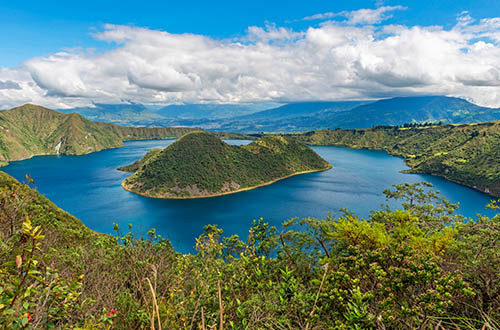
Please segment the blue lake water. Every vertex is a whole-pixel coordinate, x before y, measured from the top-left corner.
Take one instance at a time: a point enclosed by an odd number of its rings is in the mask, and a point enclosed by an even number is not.
[[[192,252],[195,240],[202,232],[205,224],[216,224],[224,230],[225,235],[235,234],[246,237],[253,220],[261,217],[277,227],[284,221],[294,217],[326,217],[328,213],[339,214],[339,209],[346,208],[363,217],[386,202],[382,191],[397,183],[429,181],[451,202],[460,202],[459,213],[472,218],[478,213],[492,215],[485,207],[492,197],[475,190],[452,183],[440,178],[417,174],[405,174],[398,172],[407,168],[402,159],[390,156],[382,151],[356,150],[330,146],[317,146],[312,148],[335,167],[328,171],[301,175],[280,181],[272,185],[240,193],[213,198],[182,200],[149,199],[126,191],[119,185],[129,174],[115,169],[140,159],[149,149],[169,146],[174,140],[126,141],[126,147],[80,156],[42,156],[23,161],[13,162],[8,166],[0,169],[23,181],[26,173],[34,178],[38,190],[57,205],[80,219],[93,230],[112,234],[112,222],[118,223],[123,230],[127,230],[127,224],[132,224],[135,231],[144,233],[152,227],[164,237],[168,237],[179,252]],[[250,141],[226,141],[231,144],[244,144]]]

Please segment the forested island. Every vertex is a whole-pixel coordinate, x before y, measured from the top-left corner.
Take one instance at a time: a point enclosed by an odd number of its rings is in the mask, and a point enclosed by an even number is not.
[[[211,197],[243,191],[270,184],[276,181],[295,175],[312,172],[327,170],[331,168],[330,164],[324,160],[306,145],[296,140],[277,136],[264,137],[244,146],[229,145],[210,133],[200,131],[187,134],[163,150],[153,150],[147,153],[144,158],[133,164],[119,169],[136,172],[121,184],[125,189],[148,197],[163,198],[190,198]]]

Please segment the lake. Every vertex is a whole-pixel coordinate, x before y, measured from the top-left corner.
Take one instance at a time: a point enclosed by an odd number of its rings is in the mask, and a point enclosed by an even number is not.
[[[212,198],[181,200],[150,199],[125,191],[120,184],[130,174],[116,170],[119,166],[127,165],[141,158],[149,149],[166,147],[175,140],[127,141],[124,148],[112,149],[81,156],[41,156],[13,163],[1,169],[23,182],[26,173],[33,177],[38,190],[61,208],[82,220],[85,225],[98,232],[112,233],[112,222],[118,223],[125,232],[129,223],[133,225],[134,231],[144,233],[153,228],[164,237],[169,238],[178,252],[193,252],[195,240],[202,232],[205,224],[216,224],[224,230],[225,235],[237,234],[245,239],[254,219],[262,218],[273,225],[279,226],[282,222],[294,217],[325,217],[329,213],[340,214],[340,208],[346,208],[363,217],[367,217],[372,209],[377,209],[386,202],[382,191],[393,184],[424,181],[431,182],[450,202],[460,202],[459,213],[472,218],[478,213],[489,215],[494,214],[485,208],[492,197],[478,191],[433,176],[417,174],[406,174],[398,172],[408,168],[400,158],[390,156],[382,151],[358,150],[329,146],[314,146],[314,150],[333,165],[333,169],[323,172],[305,174],[283,180],[269,186],[235,194]],[[244,144],[250,141],[228,140],[229,144]],[[392,207],[398,206],[392,202]]]

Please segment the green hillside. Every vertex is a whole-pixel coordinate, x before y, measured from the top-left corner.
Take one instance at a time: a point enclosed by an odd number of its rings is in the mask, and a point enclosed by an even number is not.
[[[280,137],[265,137],[245,146],[230,146],[212,134],[200,131],[188,134],[183,137],[147,161],[130,177],[123,182],[124,189],[151,197],[166,198],[183,198],[206,197],[236,192],[271,183],[277,180],[293,175],[305,172],[319,171],[329,169],[330,165],[307,146],[297,141]]]
[[[70,245],[87,244],[90,240],[99,239],[105,239],[110,236],[97,233],[89,229],[78,219],[59,208],[49,200],[27,185],[21,184],[15,179],[4,172],[0,171],[0,227],[2,230],[0,233],[0,241],[5,242],[6,227],[12,226],[13,231],[19,224],[19,219],[29,215],[34,226],[38,225],[43,226],[46,233],[52,241],[51,244],[57,244],[60,248]]]
[[[384,192],[388,198],[403,200],[401,210],[379,209],[363,220],[347,211],[338,217],[291,219],[277,229],[260,218],[249,228],[247,240],[236,236],[224,236],[222,230],[213,225],[207,225],[199,238],[193,240],[196,252],[192,254],[181,254],[175,251],[169,241],[159,236],[153,228],[143,235],[136,235],[115,224],[116,237],[95,233],[31,188],[0,171],[0,329],[9,329],[333,329],[499,329],[500,322],[500,217],[478,217],[475,221],[451,214],[455,208],[424,184],[398,185]]]
[[[313,145],[335,145],[353,148],[382,149],[393,155],[404,157],[406,162],[412,168],[408,172],[419,173],[425,173],[440,176],[452,181],[472,187],[495,196],[500,196],[500,121],[486,123],[457,125],[442,125],[407,127],[376,127],[371,129],[335,130],[320,130],[290,135],[305,143]]]
[[[142,166],[147,162],[157,155],[162,151],[162,149],[156,148],[148,151],[143,158],[140,159],[132,164],[118,168],[118,170],[126,172],[135,172]]]
[[[64,114],[42,107],[28,104],[11,110],[0,111],[0,166],[5,165],[10,161],[26,159],[38,155],[55,155],[59,154],[74,155],[79,155],[111,148],[122,147],[124,140],[141,139],[172,138],[181,136],[195,129],[178,127],[163,127],[159,128],[137,127],[124,127],[116,125],[90,121],[77,114]]]

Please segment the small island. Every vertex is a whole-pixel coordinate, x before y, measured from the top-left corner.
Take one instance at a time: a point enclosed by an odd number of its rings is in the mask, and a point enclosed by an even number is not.
[[[177,199],[213,197],[244,191],[271,184],[277,181],[299,174],[329,170],[332,166],[306,145],[294,139],[280,136],[267,136],[257,140],[245,146],[234,146],[226,143],[211,133],[200,131],[187,134],[163,150],[153,150],[147,153],[144,158],[128,166],[119,169],[135,173],[122,182],[122,187],[128,191],[148,197]]]

